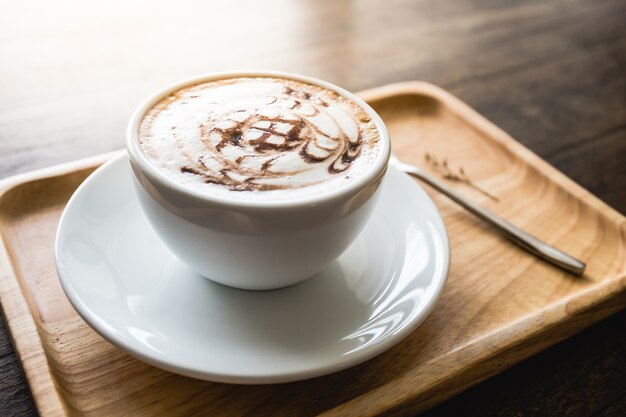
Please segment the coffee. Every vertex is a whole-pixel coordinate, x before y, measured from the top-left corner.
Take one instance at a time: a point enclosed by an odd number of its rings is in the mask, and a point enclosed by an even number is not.
[[[295,199],[330,192],[354,181],[368,172],[381,151],[379,130],[366,111],[356,103],[332,90],[306,83],[278,77],[236,77],[187,86],[173,92],[158,102],[146,112],[139,126],[138,139],[141,149],[149,161],[163,173],[180,183],[206,194],[253,200]]]
[[[389,135],[382,121],[375,111],[353,94],[320,80],[293,74],[270,72],[231,72],[205,75],[170,86],[153,95],[138,107],[129,121],[126,139],[129,160],[138,201],[154,230],[173,253],[195,272],[217,282],[238,288],[264,290],[292,285],[316,274],[346,250],[369,220],[379,198],[390,155]]]

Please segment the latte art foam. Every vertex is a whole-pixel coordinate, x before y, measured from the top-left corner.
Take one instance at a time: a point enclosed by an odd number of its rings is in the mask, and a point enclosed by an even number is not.
[[[242,77],[203,83],[181,89],[164,98],[146,113],[140,125],[138,138],[141,148],[151,163],[178,182],[205,193],[224,195],[239,193],[236,197],[259,199],[290,198],[312,195],[338,188],[362,176],[378,155],[379,132],[366,111],[357,104],[333,91],[309,84],[281,78],[253,77]]]

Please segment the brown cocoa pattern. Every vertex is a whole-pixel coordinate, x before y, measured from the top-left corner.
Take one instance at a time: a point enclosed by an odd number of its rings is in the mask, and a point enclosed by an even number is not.
[[[207,183],[223,185],[234,191],[262,191],[291,188],[293,186],[258,181],[284,177],[302,172],[280,172],[272,171],[272,164],[286,153],[296,152],[306,164],[316,164],[329,161],[328,173],[334,175],[344,172],[360,154],[363,140],[360,128],[356,140],[352,142],[332,116],[326,115],[332,118],[339,131],[338,137],[334,138],[326,134],[307,119],[318,115],[329,103],[305,91],[299,91],[286,86],[282,96],[271,101],[270,105],[281,99],[291,99],[294,103],[291,108],[294,118],[288,118],[283,116],[271,117],[252,113],[242,121],[231,120],[229,116],[241,110],[211,118],[205,123],[198,126],[202,142],[208,152],[199,158],[196,163],[187,158],[190,164],[181,168],[182,173],[199,176]],[[228,145],[245,149],[247,154],[232,160],[222,152]],[[264,162],[258,170],[243,166],[246,159],[266,156],[274,156]],[[313,114],[302,115],[298,111],[305,103],[312,107]],[[319,135],[334,143],[334,147],[324,146],[316,141]],[[229,120],[234,124],[228,128],[217,127],[218,121]],[[207,159],[214,159],[221,168],[217,171],[211,169]],[[250,131],[261,134],[257,137],[249,140],[244,139],[245,134]],[[323,151],[326,155],[317,155],[310,150],[312,145]],[[290,126],[287,131],[278,131],[277,125]],[[220,136],[216,145],[212,139],[213,135]],[[269,138],[279,138],[278,142],[270,142]],[[267,127],[258,124],[264,121]],[[355,121],[355,125],[359,127],[359,122]]]

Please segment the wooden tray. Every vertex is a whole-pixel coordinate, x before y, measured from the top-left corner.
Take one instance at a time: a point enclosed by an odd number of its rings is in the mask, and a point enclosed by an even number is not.
[[[429,167],[425,155],[447,160],[455,173],[461,166],[475,184],[498,197],[497,202],[463,183],[449,181],[450,185],[541,238],[588,262],[587,274],[577,279],[523,252],[439,194],[430,193],[443,215],[451,239],[452,263],[449,281],[440,301],[424,324],[395,348],[366,363],[329,376],[291,384],[264,386],[238,386],[204,382],[171,374],[138,361],[105,342],[78,317],[63,294],[55,270],[53,241],[59,216],[70,195],[92,170],[112,155],[104,155],[0,181],[0,300],[20,359],[41,415],[204,415],[350,415],[407,414],[423,410],[586,327],[626,305],[626,219],[584,190],[451,95],[429,84],[416,82],[387,86],[360,94],[379,111],[391,131],[394,149],[403,160]]]

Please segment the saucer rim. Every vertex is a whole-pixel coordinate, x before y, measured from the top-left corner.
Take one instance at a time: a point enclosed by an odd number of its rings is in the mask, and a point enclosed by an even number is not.
[[[433,219],[440,234],[443,245],[442,257],[443,269],[430,298],[415,318],[395,332],[368,348],[351,354],[346,361],[346,355],[338,355],[332,362],[322,366],[302,370],[268,373],[242,373],[232,372],[228,373],[202,370],[188,366],[181,366],[146,354],[141,350],[125,342],[125,337],[120,337],[114,333],[108,332],[100,322],[98,315],[92,312],[81,300],[73,288],[70,278],[65,275],[60,257],[60,238],[64,223],[68,221],[68,210],[84,189],[90,186],[93,181],[106,174],[110,167],[124,159],[128,160],[128,155],[123,153],[106,162],[91,173],[77,188],[66,204],[59,221],[56,232],[54,247],[55,264],[60,283],[69,301],[79,316],[94,330],[107,341],[123,351],[153,366],[185,376],[207,381],[232,384],[245,384],[262,385],[292,382],[314,378],[341,371],[367,361],[385,352],[402,341],[420,325],[431,313],[441,296],[448,279],[451,262],[450,240],[441,214],[430,197],[419,184],[413,183],[434,211]],[[401,176],[410,177],[390,165],[387,174],[392,170]]]

